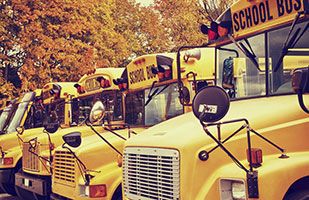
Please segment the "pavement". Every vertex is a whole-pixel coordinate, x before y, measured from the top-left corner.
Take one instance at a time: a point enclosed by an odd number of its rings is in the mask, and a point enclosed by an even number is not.
[[[15,197],[5,193],[1,193],[3,194],[0,194],[0,200],[21,200],[17,197]]]

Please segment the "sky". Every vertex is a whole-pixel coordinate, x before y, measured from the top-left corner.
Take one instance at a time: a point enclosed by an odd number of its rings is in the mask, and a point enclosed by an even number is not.
[[[147,6],[154,1],[152,0],[134,0],[138,3],[141,3],[142,6]]]

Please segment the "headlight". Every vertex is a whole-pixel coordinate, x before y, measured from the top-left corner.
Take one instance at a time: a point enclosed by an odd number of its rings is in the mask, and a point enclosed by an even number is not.
[[[221,200],[229,199],[232,200],[246,200],[246,190],[245,183],[243,180],[225,179],[221,179],[220,182],[220,194]]]
[[[79,185],[79,196],[84,197],[94,198],[101,197],[105,197],[107,194],[106,187],[105,183],[104,185],[93,185],[87,186],[83,185]]]

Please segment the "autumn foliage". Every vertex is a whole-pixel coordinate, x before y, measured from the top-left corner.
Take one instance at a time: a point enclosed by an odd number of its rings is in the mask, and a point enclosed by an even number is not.
[[[206,19],[200,9],[204,9],[200,1],[172,0],[155,0],[151,6],[144,7],[132,0],[1,0],[0,5],[0,86],[0,98],[7,96],[11,97],[18,96],[19,92],[36,89],[51,81],[77,81],[84,73],[93,68],[126,66],[131,59],[137,56],[151,53],[173,51],[182,45],[203,44],[204,37],[199,30],[200,23]],[[15,76],[9,75],[14,72]]]

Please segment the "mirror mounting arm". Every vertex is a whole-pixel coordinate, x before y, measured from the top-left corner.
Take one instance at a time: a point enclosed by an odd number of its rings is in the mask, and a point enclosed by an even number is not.
[[[119,150],[115,149],[117,148],[115,147],[109,142],[100,134],[94,129],[92,125],[90,125],[90,127],[93,131],[95,133],[106,143],[115,151],[121,156],[122,156],[122,154]]]

